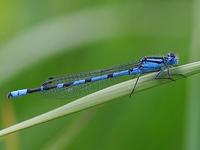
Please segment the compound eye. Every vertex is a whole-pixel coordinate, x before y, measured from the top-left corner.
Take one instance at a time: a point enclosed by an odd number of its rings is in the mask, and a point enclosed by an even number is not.
[[[172,52],[171,57],[175,58],[175,56]]]
[[[170,57],[175,58],[175,54],[171,53],[168,53],[168,57]]]

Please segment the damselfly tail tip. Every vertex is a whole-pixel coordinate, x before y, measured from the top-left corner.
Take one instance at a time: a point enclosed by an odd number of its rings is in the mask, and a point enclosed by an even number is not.
[[[12,97],[11,93],[8,93],[7,95],[7,99],[11,99]]]

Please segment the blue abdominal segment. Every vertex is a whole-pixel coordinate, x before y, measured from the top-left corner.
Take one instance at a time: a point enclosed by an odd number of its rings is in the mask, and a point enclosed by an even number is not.
[[[27,95],[28,90],[26,89],[22,89],[24,90],[20,90],[14,91],[8,94],[8,98],[14,97],[18,97]]]

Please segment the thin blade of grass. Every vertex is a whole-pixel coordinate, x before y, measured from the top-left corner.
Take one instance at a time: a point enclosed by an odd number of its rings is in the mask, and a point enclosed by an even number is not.
[[[200,103],[199,99],[200,97],[199,88],[200,78],[196,77],[194,77],[188,81],[187,91],[188,91],[187,95],[186,108],[185,106],[186,111],[185,118],[185,128],[183,140],[183,149],[186,150],[199,150],[200,148],[200,141],[199,143],[200,135]],[[200,5],[200,1],[198,0],[194,0],[193,7],[193,21],[192,19],[193,24],[191,36],[191,40],[190,44],[189,53],[190,59],[198,59],[200,56],[200,50],[199,52],[200,45],[199,41],[200,35],[200,8],[199,10]]]

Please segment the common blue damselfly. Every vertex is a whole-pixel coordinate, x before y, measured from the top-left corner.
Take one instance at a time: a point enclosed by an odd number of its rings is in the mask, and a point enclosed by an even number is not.
[[[88,90],[90,85],[93,84],[97,83],[99,84],[104,81],[107,82],[111,79],[116,79],[120,77],[129,76],[137,76],[137,78],[136,82],[133,87],[131,94],[133,93],[137,85],[140,76],[151,72],[158,72],[158,73],[155,78],[155,79],[159,79],[160,76],[165,69],[167,69],[168,73],[168,79],[174,80],[173,79],[170,73],[170,68],[179,64],[178,57],[173,53],[169,53],[165,56],[161,57],[162,56],[145,57],[136,63],[132,63],[115,67],[107,69],[88,72],[77,74],[69,75],[58,77],[50,77],[48,81],[44,82],[40,87],[32,89],[25,89],[21,90],[13,91],[8,94],[8,98],[14,98],[27,95],[29,94],[41,92],[44,93],[56,93],[60,91],[65,91],[66,96],[67,95],[76,91],[81,92],[80,90],[84,90],[84,89]]]

